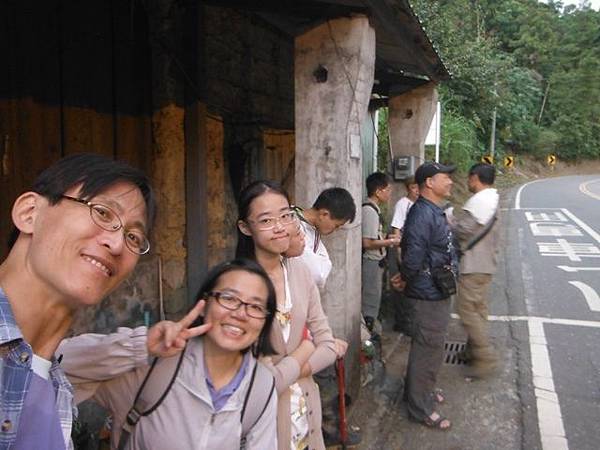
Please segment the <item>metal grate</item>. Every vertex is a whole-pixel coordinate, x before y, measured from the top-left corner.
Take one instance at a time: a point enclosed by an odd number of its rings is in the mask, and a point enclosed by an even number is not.
[[[445,352],[444,357],[444,364],[453,365],[463,365],[467,362],[461,357],[460,353],[464,351],[466,347],[466,342],[448,341],[444,343],[444,348]]]

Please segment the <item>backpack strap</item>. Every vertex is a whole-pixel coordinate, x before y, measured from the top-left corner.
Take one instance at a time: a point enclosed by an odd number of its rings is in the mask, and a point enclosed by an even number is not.
[[[365,202],[360,206],[368,206],[374,210],[377,213],[379,221],[380,227],[383,228],[383,219],[381,214],[373,203],[369,202]],[[383,247],[382,249],[380,246],[379,251],[380,255],[384,255]],[[362,252],[364,255],[365,251],[363,248]]]
[[[135,397],[134,404],[127,414],[125,422],[122,427],[121,433],[117,449],[122,450],[126,449],[131,433],[141,418],[150,414],[161,404],[169,392],[178,374],[185,354],[186,346],[180,354],[165,358],[154,358],[150,368],[140,386]]]
[[[270,401],[275,389],[275,381],[273,376],[269,370],[256,360],[244,401],[241,413],[241,418],[242,432],[240,444],[240,450],[245,449],[247,435],[254,426],[260,420]]]

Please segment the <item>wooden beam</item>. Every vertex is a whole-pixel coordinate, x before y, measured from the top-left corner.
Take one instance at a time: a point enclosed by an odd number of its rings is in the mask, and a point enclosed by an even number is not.
[[[337,2],[315,1],[283,0],[259,0],[255,1],[233,0],[200,0],[201,3],[212,6],[231,8],[253,12],[274,13],[304,18],[321,18],[326,17],[331,18],[343,16],[350,14],[368,14],[368,8],[361,6],[350,5]]]
[[[205,55],[204,10],[203,6],[192,2],[188,7],[184,25],[185,59],[185,64],[194,84],[185,83],[185,116],[184,120],[185,138],[186,211],[186,237],[187,259],[186,263],[187,281],[187,294],[188,302],[191,306],[197,301],[196,294],[208,269],[208,229],[207,210],[208,212],[206,162],[207,158],[206,121],[206,90]]]

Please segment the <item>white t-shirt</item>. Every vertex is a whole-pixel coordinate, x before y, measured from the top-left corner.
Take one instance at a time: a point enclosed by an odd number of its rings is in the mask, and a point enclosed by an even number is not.
[[[497,210],[499,200],[499,196],[496,189],[492,188],[487,188],[478,192],[468,199],[468,200],[462,208],[471,214],[479,224],[483,225],[487,224]]]
[[[52,362],[34,354],[33,354],[31,367],[33,372],[45,380],[49,380],[49,373],[52,363]]]
[[[413,203],[408,197],[403,197],[395,205],[393,218],[391,224],[392,227],[397,229],[402,230],[409,210]]]
[[[303,221],[301,221],[305,236],[305,245],[303,254],[299,256],[309,269],[313,279],[319,289],[323,289],[327,279],[332,269],[332,264],[326,248],[319,236],[315,249],[315,243],[317,240],[318,233],[315,227]]]

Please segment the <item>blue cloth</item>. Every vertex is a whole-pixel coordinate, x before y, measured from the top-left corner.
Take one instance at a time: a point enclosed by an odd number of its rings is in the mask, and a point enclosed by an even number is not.
[[[65,444],[62,433],[59,416],[55,406],[55,394],[53,386],[50,380],[47,380],[34,373],[31,378],[29,389],[26,395],[20,419],[20,424],[15,445],[15,449],[27,450],[32,449],[61,450],[65,450]]]
[[[22,334],[15,321],[10,304],[4,292],[0,288],[0,433],[0,449],[12,448],[16,441],[22,412],[26,396],[30,389],[33,373],[31,366],[33,352],[31,347],[23,338]],[[60,422],[64,443],[67,448],[73,448],[70,438],[73,416],[76,411],[73,405],[73,390],[65,375],[59,367],[57,361],[53,359],[50,371],[50,380],[55,392],[55,406]]]
[[[402,261],[400,269],[403,278],[407,283],[403,293],[407,297],[423,300],[437,301],[446,299],[435,286],[430,272],[431,268],[437,268],[448,265],[452,267],[454,274],[458,276],[458,259],[453,242],[453,237],[443,209],[434,203],[420,196],[408,212],[402,235]]]
[[[215,389],[205,362],[205,368],[206,372],[205,376],[208,389],[213,403],[213,407],[216,412],[220,411],[227,401],[239,387],[246,373],[249,362],[249,352],[246,352],[241,365],[237,373],[230,382],[219,390]]]

